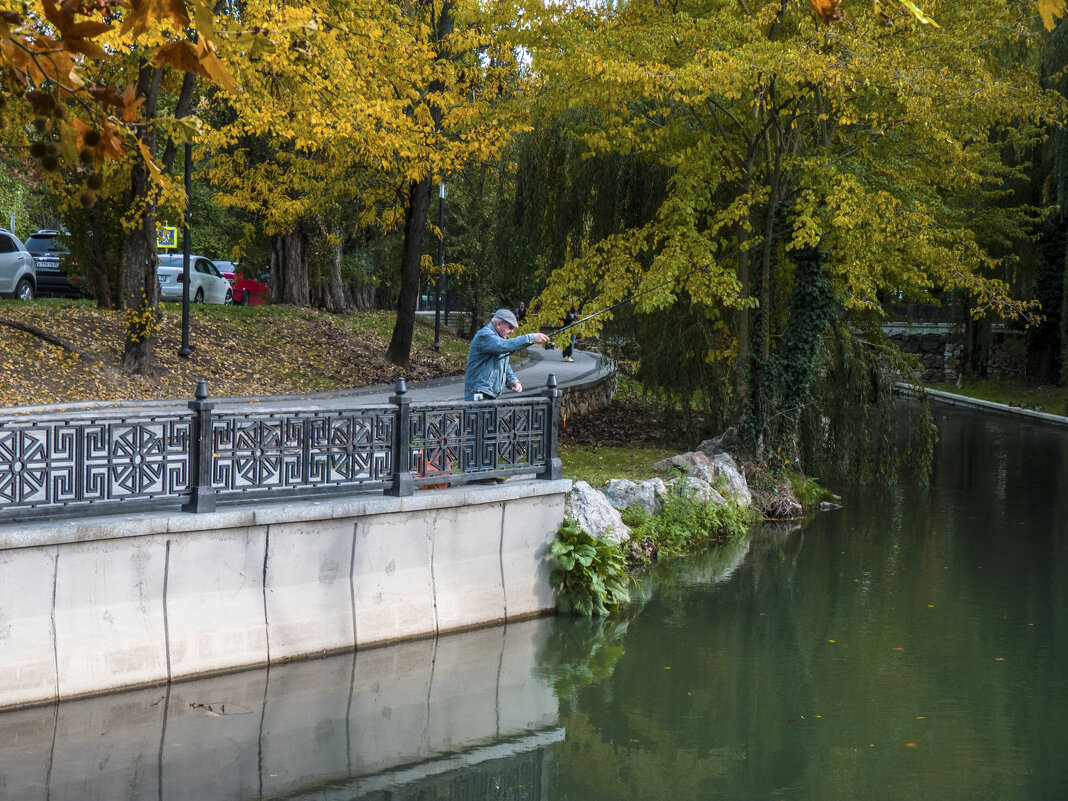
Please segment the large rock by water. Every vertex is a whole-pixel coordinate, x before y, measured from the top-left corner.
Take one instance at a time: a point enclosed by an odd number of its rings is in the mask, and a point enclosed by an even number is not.
[[[715,486],[719,484],[725,493],[731,496],[743,507],[751,506],[752,498],[745,477],[735,460],[728,453],[722,452],[711,456],[707,464],[698,465],[693,468],[691,475]]]
[[[740,441],[736,429],[731,427],[715,438],[704,440],[699,444],[697,450],[702,452],[710,458],[720,453],[725,452],[738,445]]]
[[[624,510],[633,505],[639,506],[651,514],[658,514],[662,507],[661,497],[666,491],[666,487],[662,479],[658,477],[637,482],[627,479],[610,479],[603,492],[613,507],[619,510]]]
[[[724,452],[715,452],[709,455],[700,450],[674,456],[652,465],[655,472],[665,474],[674,472],[683,473],[666,483],[659,477],[637,482],[625,479],[612,479],[602,493],[583,481],[575,481],[567,499],[565,513],[590,534],[623,543],[630,539],[630,529],[623,523],[620,511],[636,504],[653,515],[661,513],[663,497],[670,488],[675,488],[687,497],[720,505],[726,504],[729,497],[745,508],[753,503],[744,474],[731,456]],[[719,440],[729,440],[729,431]]]
[[[624,542],[630,539],[630,529],[623,522],[619,511],[612,506],[605,494],[593,488],[586,481],[575,481],[565,503],[565,516],[577,521],[582,529],[592,535],[620,542]]]
[[[652,468],[655,473],[662,474],[667,474],[676,469],[687,471],[691,470],[698,465],[707,464],[709,460],[707,455],[699,451],[688,452],[663,459],[653,464]]]
[[[672,488],[678,488],[683,496],[691,499],[714,503],[718,506],[722,506],[727,503],[726,499],[707,481],[691,475],[670,480],[667,485]]]

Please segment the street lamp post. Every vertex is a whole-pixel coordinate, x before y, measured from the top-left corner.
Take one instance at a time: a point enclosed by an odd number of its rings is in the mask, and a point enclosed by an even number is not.
[[[440,232],[439,243],[439,265],[441,278],[444,325],[448,328],[449,322],[449,311],[447,289],[447,274],[445,270],[444,249],[444,210],[445,186],[443,181],[440,186],[439,209],[439,228]]]
[[[445,289],[444,250],[444,210],[445,188],[443,180],[439,185],[439,244],[438,255],[439,273],[438,277],[435,307],[435,340],[433,346],[436,350],[440,350],[441,346],[440,335],[442,300]],[[448,324],[446,310],[446,325]]]
[[[189,344],[190,263],[191,183],[191,143],[187,142],[184,145],[184,185],[186,196],[186,207],[184,216],[183,239],[183,277],[182,300],[182,322],[181,345],[177,353],[180,357],[187,358],[191,355],[192,350]]]

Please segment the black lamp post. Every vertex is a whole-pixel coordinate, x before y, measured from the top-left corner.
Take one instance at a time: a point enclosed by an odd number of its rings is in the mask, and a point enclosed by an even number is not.
[[[182,300],[182,326],[181,345],[177,353],[180,357],[187,358],[191,355],[192,350],[189,344],[190,262],[191,180],[191,143],[187,142],[184,146],[184,185],[187,201],[184,217],[183,238],[183,277]]]
[[[449,326],[449,310],[447,290],[447,274],[445,270],[444,249],[444,214],[445,186],[443,181],[440,186],[439,211],[439,228],[441,232],[439,240],[439,263],[441,279],[442,293],[443,317],[445,327]]]
[[[438,255],[439,271],[435,307],[435,340],[433,346],[437,351],[441,349],[440,335],[442,299],[445,289],[444,250],[444,210],[445,188],[443,180],[439,185],[439,244]],[[446,311],[446,325],[448,324]]]

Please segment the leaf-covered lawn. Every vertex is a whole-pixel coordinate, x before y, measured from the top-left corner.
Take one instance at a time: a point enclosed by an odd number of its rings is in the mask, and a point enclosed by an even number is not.
[[[343,389],[392,383],[402,374],[410,381],[463,373],[468,342],[443,332],[441,352],[433,350],[433,329],[419,321],[416,325],[411,365],[403,370],[384,360],[395,315],[389,311],[335,315],[308,309],[276,306],[198,306],[191,308],[189,340],[194,352],[187,360],[176,355],[181,342],[181,305],[163,303],[154,374],[143,377],[123,376],[118,368],[122,350],[123,312],[97,310],[94,302],[44,299],[28,302],[0,300],[0,319],[31,324],[102,360],[96,363],[23,331],[0,324],[0,406],[96,400],[191,398],[198,380],[207,379],[210,395],[217,397],[278,394]]]

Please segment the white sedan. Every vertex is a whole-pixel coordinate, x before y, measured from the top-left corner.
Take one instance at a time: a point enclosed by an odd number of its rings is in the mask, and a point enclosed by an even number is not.
[[[196,255],[190,255],[190,280],[189,295],[191,302],[233,305],[233,291],[230,283],[210,259]],[[183,298],[183,254],[161,254],[158,258],[157,270],[162,300],[176,301],[181,302]]]

